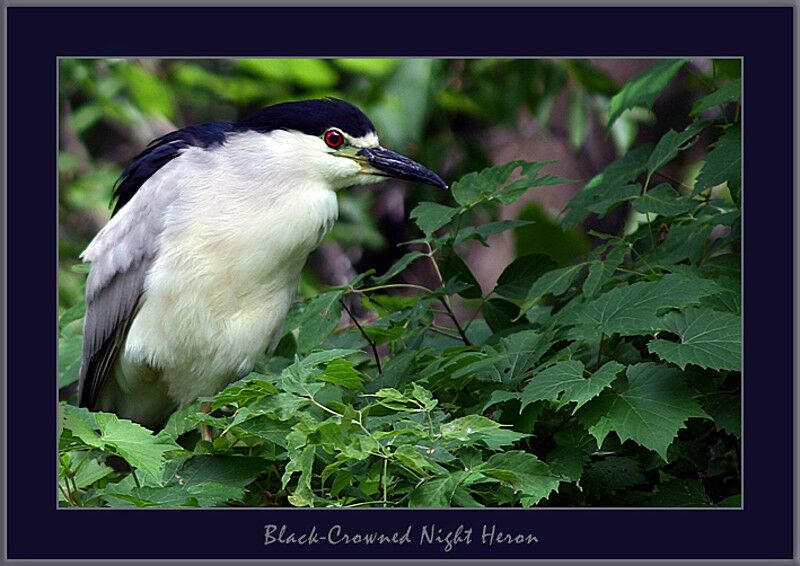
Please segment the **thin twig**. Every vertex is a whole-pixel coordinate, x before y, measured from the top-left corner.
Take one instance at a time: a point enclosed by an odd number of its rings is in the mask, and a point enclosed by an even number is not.
[[[339,298],[340,303],[351,318],[369,345],[373,353],[375,359],[378,372],[380,375],[382,372],[380,359],[375,342],[368,336],[358,320],[350,310],[343,299],[344,298]]]
[[[461,338],[457,335],[447,332],[434,326],[429,326],[428,329],[434,332],[438,333],[456,340],[460,340]]]
[[[472,345],[458,321],[450,306],[446,296],[439,296],[439,301],[441,302],[455,326],[464,343],[468,346]],[[427,257],[429,257],[432,263],[441,287],[444,287],[444,280],[438,266],[433,254],[433,250],[429,242],[425,242],[428,249]]]

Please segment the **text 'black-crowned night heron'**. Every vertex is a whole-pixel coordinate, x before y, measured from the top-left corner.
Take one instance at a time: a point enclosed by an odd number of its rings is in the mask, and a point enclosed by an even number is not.
[[[444,181],[420,164],[380,146],[373,124],[358,108],[339,99],[322,99],[272,105],[239,122],[218,122],[182,129],[154,140],[124,171],[114,194],[117,200],[112,217],[80,256],[91,264],[86,286],[86,311],[78,397],[80,406],[114,413],[153,428],[161,427],[172,412],[203,396],[211,396],[231,382],[250,373],[259,354],[272,352],[281,336],[288,309],[295,297],[302,266],[338,217],[337,190],[355,185],[370,184],[391,177],[447,188]]]

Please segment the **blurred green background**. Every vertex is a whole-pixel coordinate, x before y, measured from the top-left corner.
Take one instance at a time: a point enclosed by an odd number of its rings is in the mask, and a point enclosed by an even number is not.
[[[648,68],[655,60],[616,60],[347,59],[62,59],[59,63],[59,130],[60,310],[81,300],[85,268],[77,265],[79,254],[110,216],[109,201],[116,179],[130,160],[154,138],[178,128],[216,120],[237,120],[267,105],[288,100],[334,96],[358,105],[375,123],[383,145],[418,160],[452,183],[465,173],[510,160],[557,161],[545,170],[575,182],[534,191],[510,209],[500,208],[499,217],[535,220],[534,224],[497,237],[488,250],[473,242],[466,261],[484,288],[493,284],[501,269],[517,255],[538,252],[550,255],[561,266],[589,250],[588,228],[618,231],[625,225],[627,210],[614,211],[601,220],[589,218],[579,230],[565,231],[558,224],[558,214],[577,189],[640,138],[656,138],[673,124],[669,114],[680,115],[682,101],[695,86],[690,73],[652,109],[655,114],[642,109],[626,112],[608,133],[605,128],[607,102],[624,81]],[[339,192],[340,218],[331,235],[311,258],[301,283],[300,295],[309,296],[327,284],[340,284],[371,267],[382,272],[406,251],[397,245],[420,236],[407,214],[420,199],[452,204],[449,193],[434,188],[389,181],[370,187]],[[494,220],[478,209],[475,223]],[[416,273],[423,284],[430,274]]]

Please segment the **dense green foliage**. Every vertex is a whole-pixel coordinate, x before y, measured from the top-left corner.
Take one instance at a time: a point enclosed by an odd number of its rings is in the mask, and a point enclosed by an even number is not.
[[[702,506],[739,504],[741,337],[740,225],[741,151],[739,116],[740,79],[725,61],[710,74],[695,77],[708,91],[694,100],[678,129],[665,132],[655,144],[634,144],[573,196],[560,220],[565,238],[590,215],[602,216],[620,206],[630,207],[630,219],[621,233],[591,233],[599,245],[569,262],[536,251],[513,258],[491,290],[484,289],[462,257],[467,247],[504,231],[523,235],[529,220],[499,220],[498,209],[541,187],[560,185],[564,180],[547,173],[549,163],[515,161],[465,173],[435,202],[422,199],[409,213],[419,232],[403,246],[404,254],[383,274],[368,269],[343,285],[327,287],[292,306],[278,351],[247,377],[174,415],[158,435],[130,422],[61,403],[59,499],[62,505],[99,506],[534,506]],[[687,61],[662,61],[620,88],[585,62],[568,62],[574,81],[570,98],[600,95],[608,125],[653,105]],[[79,362],[81,302],[76,300],[61,316],[60,386],[74,383]],[[704,146],[697,163],[677,179],[671,166],[698,142]],[[514,111],[500,108],[514,98],[489,91],[480,111],[510,117]],[[350,62],[383,74],[381,89],[404,79],[386,71],[397,62]],[[435,285],[421,286],[406,274],[422,262],[436,274]],[[435,103],[468,108],[476,100],[444,90]],[[214,442],[200,441],[199,423],[214,426]],[[483,85],[479,60],[465,76]],[[131,467],[110,466],[109,455],[123,458]],[[537,61],[539,73],[566,77]],[[473,316],[459,316],[456,304],[473,309]],[[213,403],[210,415],[198,410],[201,401]],[[383,126],[393,120],[372,115]],[[166,98],[156,103],[171,111]]]

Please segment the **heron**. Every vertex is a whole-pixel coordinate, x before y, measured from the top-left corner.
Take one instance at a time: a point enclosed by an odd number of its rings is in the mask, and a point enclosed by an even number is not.
[[[259,356],[272,353],[281,338],[287,313],[295,298],[303,265],[338,218],[337,191],[351,186],[373,184],[391,177],[447,189],[442,178],[419,163],[381,146],[373,123],[359,108],[343,100],[330,98],[277,103],[236,122],[221,121],[183,128],[155,139],[129,163],[114,187],[112,216],[80,255],[90,265],[86,285],[86,309],[77,403],[91,410],[110,412],[158,431],[172,413],[203,397],[211,397],[230,383],[249,374]]]

